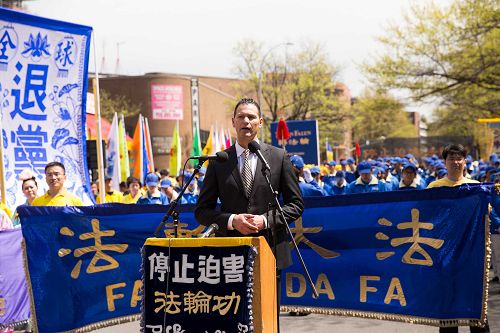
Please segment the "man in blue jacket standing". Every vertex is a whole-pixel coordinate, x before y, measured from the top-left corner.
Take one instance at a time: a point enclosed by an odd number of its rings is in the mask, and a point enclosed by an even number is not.
[[[371,167],[369,163],[365,161],[359,163],[356,170],[360,175],[356,180],[350,183],[346,188],[346,194],[362,193],[375,192],[383,192],[387,191],[386,184],[378,180],[377,177],[374,177],[371,172]]]

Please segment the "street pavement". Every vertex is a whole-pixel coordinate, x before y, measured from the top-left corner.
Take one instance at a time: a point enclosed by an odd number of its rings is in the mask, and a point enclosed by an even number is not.
[[[318,315],[314,314],[301,317],[291,316],[286,313],[281,313],[280,318],[281,332],[284,333],[344,333],[436,333],[440,330],[436,327],[370,319],[365,319],[349,317],[341,317],[325,315]],[[500,285],[497,281],[496,283],[490,283],[488,309],[488,315],[491,333],[500,333]],[[102,333],[126,333],[139,332],[139,322],[134,322],[95,331]],[[469,332],[469,327],[460,327],[458,332],[462,333]]]

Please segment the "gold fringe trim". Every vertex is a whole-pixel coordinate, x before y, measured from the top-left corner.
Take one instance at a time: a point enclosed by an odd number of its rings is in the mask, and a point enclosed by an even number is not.
[[[481,323],[480,327],[484,327],[486,323],[488,310],[489,286],[489,270],[491,259],[491,243],[490,224],[491,222],[488,214],[486,214],[485,219],[485,258],[484,263],[483,296],[483,303],[481,317]]]
[[[30,297],[30,301],[31,319],[30,319],[32,327],[34,333],[38,333],[38,327],[36,318],[36,313],[34,300],[33,289],[32,287],[30,275],[28,263],[26,247],[26,243],[24,238],[23,236],[21,244],[23,259],[23,264],[26,277],[27,286],[29,295]]]
[[[476,319],[437,319],[405,315],[392,314],[375,312],[359,311],[336,308],[304,307],[306,306],[281,306],[280,309],[283,312],[303,312],[308,313],[332,315],[354,317],[371,319],[387,320],[408,323],[442,327],[465,326],[476,326],[483,327],[485,323]]]
[[[93,331],[99,329],[117,325],[121,324],[140,320],[141,316],[139,313],[135,315],[130,315],[111,319],[94,323],[75,329],[66,331],[60,333],[85,333]]]

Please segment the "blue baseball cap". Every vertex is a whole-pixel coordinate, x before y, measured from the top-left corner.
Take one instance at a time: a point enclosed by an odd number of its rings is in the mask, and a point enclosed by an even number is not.
[[[171,180],[167,178],[167,179],[162,180],[160,183],[160,187],[163,188],[167,188],[171,186],[172,186],[172,184]]]
[[[354,163],[354,159],[350,158],[348,158],[347,161],[348,164],[353,164]]]
[[[334,177],[337,178],[345,178],[345,176],[344,172],[339,170],[340,171],[337,171]]]
[[[368,162],[364,161],[363,161],[357,165],[357,169],[356,169],[358,173],[362,174],[363,173],[371,173],[371,166]]]
[[[340,159],[340,164],[343,165],[347,165],[348,164],[347,160],[343,159],[341,161]]]
[[[403,166],[402,170],[404,171],[406,169],[410,168],[414,170],[416,173],[417,169],[417,166],[412,163],[408,163],[410,162],[403,164]]]
[[[328,164],[330,166],[334,166],[332,167],[336,166],[336,162],[333,160],[329,161]]]
[[[305,164],[304,163],[303,158],[297,155],[294,155],[290,157],[290,160],[293,166],[294,166],[298,169],[302,169],[303,168]]]
[[[156,174],[152,173],[148,173],[145,179],[145,182],[147,186],[157,186],[159,182],[159,178]]]
[[[310,169],[311,174],[320,174],[321,172],[319,167],[317,166],[315,166],[311,168]]]

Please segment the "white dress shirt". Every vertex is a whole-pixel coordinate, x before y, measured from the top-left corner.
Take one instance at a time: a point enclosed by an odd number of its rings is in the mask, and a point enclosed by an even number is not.
[[[241,174],[244,164],[245,157],[244,153],[245,149],[236,142],[235,145],[236,150],[236,154],[238,161],[238,166],[240,173]],[[258,158],[256,154],[250,152],[248,157],[253,178],[255,179],[255,175],[257,164],[257,160]],[[228,220],[227,229],[230,230],[234,230],[232,223],[233,219],[236,214],[232,214],[229,218]],[[265,216],[263,216],[265,225],[267,228],[267,220]],[[256,137],[255,141],[259,142],[259,141]]]

